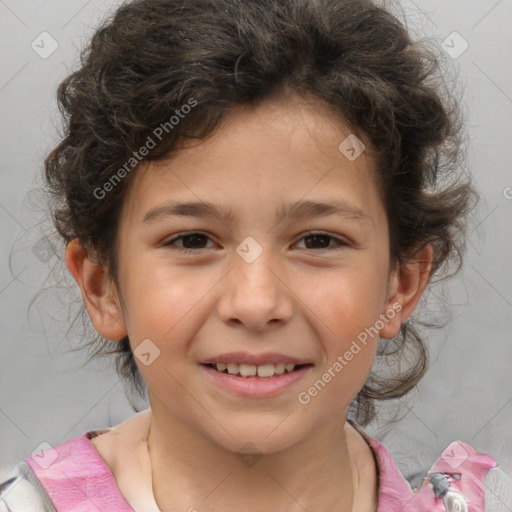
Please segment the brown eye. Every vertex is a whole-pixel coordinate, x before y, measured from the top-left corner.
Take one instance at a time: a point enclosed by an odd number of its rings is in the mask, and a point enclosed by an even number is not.
[[[305,249],[325,249],[330,247],[330,242],[334,241],[336,245],[330,248],[336,250],[345,247],[349,245],[348,243],[338,238],[328,234],[324,233],[309,233],[300,240],[305,240]]]
[[[162,243],[162,246],[166,246],[166,247],[174,245],[177,250],[182,252],[189,253],[197,252],[201,249],[205,249],[205,243],[209,240],[208,236],[202,233],[198,232],[193,232],[189,233],[182,234]],[[183,246],[178,246],[174,243],[181,239]]]

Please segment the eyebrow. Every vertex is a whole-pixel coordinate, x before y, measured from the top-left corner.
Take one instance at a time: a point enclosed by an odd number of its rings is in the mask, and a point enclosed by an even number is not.
[[[276,224],[287,216],[295,219],[299,218],[314,217],[333,215],[337,215],[361,221],[372,221],[369,215],[359,208],[355,206],[339,200],[331,202],[322,202],[301,200],[295,203],[281,205],[276,212]],[[215,205],[206,201],[199,202],[176,202],[156,207],[148,211],[143,218],[143,222],[147,224],[151,224],[161,219],[174,216],[187,217],[200,217],[205,218],[214,216],[227,223],[232,222],[235,215],[233,210],[225,208],[221,205]]]

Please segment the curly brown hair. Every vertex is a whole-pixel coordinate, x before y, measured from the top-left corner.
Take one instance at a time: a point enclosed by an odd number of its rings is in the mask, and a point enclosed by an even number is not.
[[[369,0],[135,0],[121,6],[95,33],[81,55],[81,66],[59,85],[58,104],[64,119],[64,138],[45,160],[45,184],[53,201],[51,211],[54,225],[66,244],[76,238],[96,255],[98,262],[107,266],[119,290],[117,271],[117,234],[124,194],[136,172],[119,171],[159,126],[166,126],[160,141],[146,155],[145,162],[169,157],[186,138],[202,139],[211,134],[229,110],[245,104],[256,104],[290,92],[325,105],[367,142],[375,161],[390,228],[390,250],[393,264],[405,264],[425,243],[433,244],[434,256],[431,276],[446,277],[446,270],[454,261],[458,272],[464,251],[467,216],[477,195],[463,168],[465,135],[460,105],[442,77],[440,56],[423,41],[413,41],[405,26],[392,11]],[[382,340],[372,372],[348,411],[365,426],[376,416],[375,401],[405,396],[420,380],[427,369],[428,350],[416,324],[410,317],[393,340]],[[96,335],[86,344],[95,347],[94,356],[115,354],[117,372],[143,396],[146,390],[126,336],[120,340],[107,340]],[[171,128],[169,120],[194,98],[194,107]],[[98,198],[98,192],[116,174],[123,177]]]

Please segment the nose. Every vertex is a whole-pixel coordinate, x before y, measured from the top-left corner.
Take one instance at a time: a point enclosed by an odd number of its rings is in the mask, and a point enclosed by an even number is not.
[[[219,317],[228,325],[243,324],[248,330],[259,331],[276,327],[289,321],[293,313],[293,293],[283,277],[283,273],[268,251],[264,251],[255,261],[249,263],[236,254],[232,268],[226,277],[218,306]]]

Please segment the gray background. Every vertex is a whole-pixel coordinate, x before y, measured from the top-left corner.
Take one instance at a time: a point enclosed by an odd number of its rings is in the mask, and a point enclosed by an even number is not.
[[[45,226],[41,224],[40,174],[45,154],[58,140],[59,117],[56,112],[55,87],[77,63],[78,49],[106,12],[114,8],[116,2],[96,0],[60,0],[56,1],[0,0],[0,107],[1,111],[0,166],[0,336],[0,480],[44,442],[53,446],[89,430],[118,424],[135,412],[118,377],[104,361],[83,366],[86,354],[68,351],[80,343],[80,333],[73,327],[66,339],[66,333],[75,310],[67,302],[79,297],[76,285],[68,294],[64,288],[49,290],[29,312],[28,306],[35,294],[43,288],[51,268],[57,260],[43,237]],[[413,33],[429,37],[440,46],[445,39],[453,52],[460,53],[466,40],[469,46],[464,53],[447,58],[460,72],[460,80],[464,83],[470,142],[467,166],[474,176],[483,199],[473,221],[464,271],[435,293],[451,306],[451,320],[445,328],[430,332],[431,368],[416,392],[401,401],[403,419],[389,429],[382,429],[383,421],[370,425],[366,431],[382,440],[394,455],[402,472],[416,484],[452,440],[465,440],[477,450],[491,454],[512,476],[512,338],[512,270],[511,260],[512,176],[511,165],[512,69],[511,0],[420,0],[401,2]],[[59,46],[49,57],[52,41],[41,33],[47,31]],[[384,420],[392,412],[383,409]],[[68,278],[61,285],[75,284]],[[35,52],[30,43],[40,44]],[[54,243],[56,252],[63,248]]]

